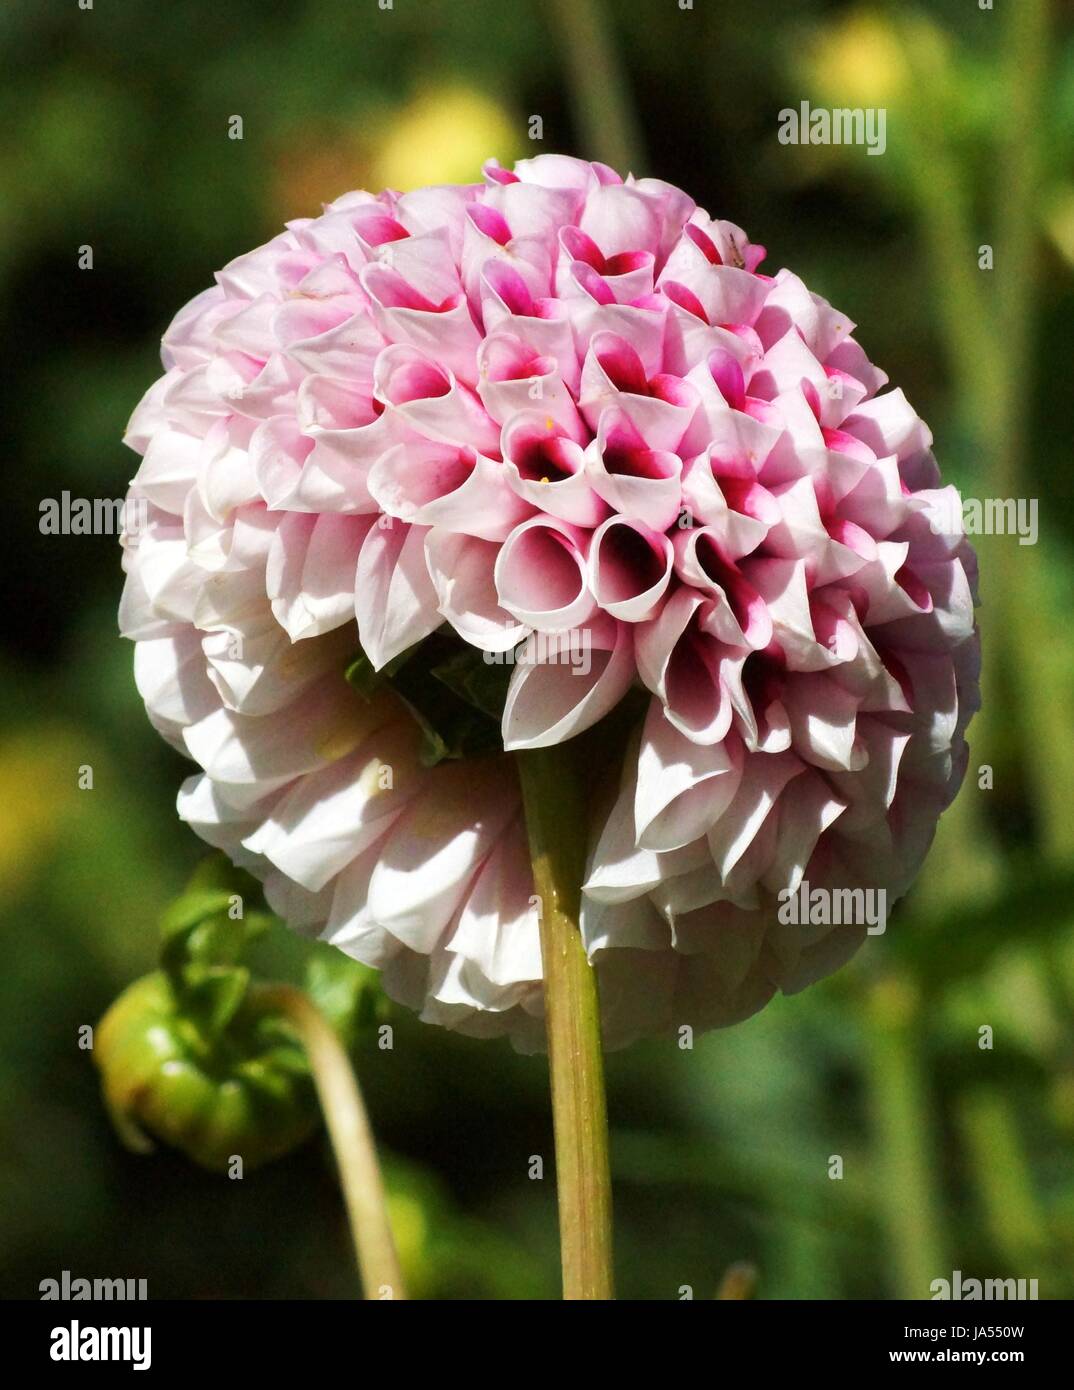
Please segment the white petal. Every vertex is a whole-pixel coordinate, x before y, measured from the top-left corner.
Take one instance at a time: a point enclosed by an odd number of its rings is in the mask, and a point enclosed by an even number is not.
[[[734,737],[719,744],[700,745],[684,737],[666,718],[661,704],[654,700],[650,705],[639,753],[635,816],[638,843],[647,848],[663,851],[678,849],[699,838],[724,811],[734,795],[741,777],[743,757],[740,743]]]

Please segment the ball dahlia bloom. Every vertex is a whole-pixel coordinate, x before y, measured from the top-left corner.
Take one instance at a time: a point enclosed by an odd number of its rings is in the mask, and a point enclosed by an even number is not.
[[[941,485],[926,426],[852,337],[853,324],[789,272],[762,273],[764,249],[669,185],[567,157],[543,156],[485,170],[482,184],[344,196],[228,266],[174,320],[163,338],[164,374],[136,409],[125,439],[143,458],[130,490],[147,508],[147,524],[126,538],[121,630],[135,641],[135,678],[155,728],[201,767],[179,792],[179,816],[263,880],[269,903],[292,924],[381,969],[387,992],[437,1024],[539,1047],[542,1034],[541,950],[517,776],[508,753],[573,740],[591,772],[590,843],[580,929],[601,981],[606,1039],[733,1022],[838,967],[863,940],[865,927],[781,924],[777,896],[802,884],[905,892],[966,769],[965,728],[978,698],[972,551],[950,527],[958,496]]]

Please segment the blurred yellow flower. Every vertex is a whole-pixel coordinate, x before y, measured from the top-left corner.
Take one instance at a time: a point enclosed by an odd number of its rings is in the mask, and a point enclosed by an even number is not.
[[[804,65],[806,79],[821,96],[839,106],[870,107],[897,105],[913,86],[913,76],[925,71],[937,76],[949,66],[946,40],[938,26],[922,15],[912,14],[895,22],[879,11],[865,8],[853,12],[840,22],[821,29],[806,49]]]
[[[79,739],[73,729],[40,725],[7,739],[0,747],[0,895],[7,898],[15,897],[62,829],[80,794],[77,784],[78,766],[95,761],[87,755],[85,738]]]
[[[375,193],[388,187],[399,191],[446,182],[480,182],[482,164],[492,156],[507,165],[526,152],[522,125],[497,102],[477,91],[458,84],[425,87],[409,101],[397,107],[364,106],[346,120],[312,122],[282,133],[276,157],[276,174],[269,187],[269,224],[297,215],[319,215],[324,204],[352,189],[363,188]]]
[[[509,164],[522,153],[522,128],[496,101],[472,89],[456,84],[425,89],[385,120],[369,176],[372,188],[393,188],[403,191],[431,184],[479,181],[481,165],[492,155]]]
[[[295,217],[296,209],[305,215],[318,215],[325,203],[356,187],[370,190],[423,188],[430,183],[473,183],[481,181],[481,165],[493,155],[506,165],[525,153],[524,126],[488,96],[457,83],[425,87],[411,100],[394,107],[365,106],[343,121],[315,121],[284,133],[276,157],[276,170],[270,186],[269,225]]]

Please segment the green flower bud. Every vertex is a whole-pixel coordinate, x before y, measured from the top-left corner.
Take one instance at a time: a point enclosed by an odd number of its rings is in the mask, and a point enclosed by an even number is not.
[[[204,1168],[225,1172],[236,1155],[242,1158],[244,1170],[284,1155],[306,1140],[319,1125],[319,1111],[306,1057],[287,1026],[249,987],[248,971],[237,966],[203,966],[194,978],[188,966],[184,985],[178,989],[168,973],[159,970],[136,981],[117,999],[98,1026],[94,1056],[100,1070],[105,1099],[121,1139],[137,1152],[151,1151],[154,1138],[178,1149]]]

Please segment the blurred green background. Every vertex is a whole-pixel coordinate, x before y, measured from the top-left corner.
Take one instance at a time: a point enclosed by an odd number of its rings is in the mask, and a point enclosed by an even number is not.
[[[37,522],[43,496],[120,496],[136,463],[118,442],[130,410],[159,370],[158,339],[171,314],[228,260],[344,190],[479,178],[480,161],[557,150],[603,159],[676,182],[769,247],[768,270],[787,265],[859,322],[858,338],[933,427],[944,473],[974,497],[1039,497],[1042,535],[1034,548],[1005,536],[981,541],[986,713],[971,728],[971,772],[912,897],[841,975],[685,1052],[668,1043],[640,1045],[608,1059],[620,1296],[709,1298],[732,1261],[754,1264],[761,1298],[927,1297],[935,1277],[1038,1277],[1041,1297],[1074,1296],[1074,811],[1074,651],[1070,638],[1074,496],[1074,5],[1034,0],[867,5],[821,0],[694,1],[492,0],[294,0],[168,0],[7,0],[0,14],[0,301],[8,518],[0,560],[7,597],[0,674],[0,1292],[31,1298],[45,1276],[147,1277],[151,1297],[353,1296],[357,1290],[345,1220],[324,1138],[238,1182],[200,1173],[174,1153],[135,1158],[118,1146],[100,1101],[95,1067],[76,1039],[130,980],[155,965],[158,916],[203,852],[173,812],[184,765],[149,728],[131,678],[131,648],[116,637],[119,551],[110,537],[41,537]],[[359,1048],[360,1068],[393,1193],[393,1213],[412,1292],[424,1297],[557,1297],[558,1268],[545,1062],[499,1044],[462,1040],[396,1011],[394,1051]],[[807,98],[815,105],[886,107],[888,152],[779,145],[778,112]],[[265,976],[299,978],[311,948],[277,926],[256,949]],[[529,1155],[546,1155],[549,1177],[529,1180]],[[77,768],[94,766],[94,790],[78,790]],[[244,140],[226,138],[230,115],[243,115]],[[543,117],[543,143],[527,138],[530,116]],[[994,246],[995,269],[979,270],[980,246]],[[89,244],[93,271],[78,269],[78,247]],[[994,1049],[978,1048],[981,1026],[994,1028]]]

